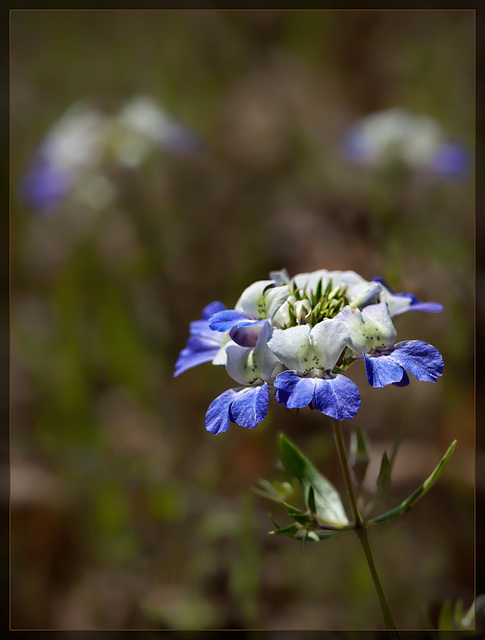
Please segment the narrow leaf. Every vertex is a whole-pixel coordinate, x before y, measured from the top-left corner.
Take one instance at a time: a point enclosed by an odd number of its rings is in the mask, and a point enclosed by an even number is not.
[[[369,524],[376,524],[380,522],[388,521],[402,514],[406,511],[421,497],[426,493],[437,480],[443,472],[445,467],[451,456],[456,445],[456,439],[450,446],[440,462],[431,475],[425,480],[421,486],[417,489],[405,500],[397,507],[388,512],[377,517],[369,521]]]
[[[310,486],[309,488],[308,497],[308,507],[310,511],[311,515],[316,513],[315,496],[313,486]]]
[[[271,520],[277,531],[278,530],[281,528],[279,524],[278,524],[274,518],[271,513],[268,513],[269,517]],[[273,531],[272,533],[274,533]]]
[[[441,609],[439,614],[437,628],[442,631],[445,630],[453,630],[453,614],[452,605],[450,600],[446,600],[443,605]],[[440,633],[440,638],[445,636]],[[452,634],[450,637],[454,636]]]
[[[288,497],[294,493],[293,487],[287,482],[282,483],[275,481],[270,481],[263,479],[258,479],[260,487],[252,487],[253,492],[263,497],[282,504]]]
[[[280,434],[279,443],[283,463],[288,472],[292,474],[299,482],[303,489],[305,504],[309,507],[310,487],[313,491],[313,505],[316,513],[320,519],[335,525],[348,525],[348,520],[342,502],[338,493],[331,483],[319,473],[313,465],[294,444],[289,441],[284,435]]]
[[[310,531],[298,523],[294,523],[284,528],[278,528],[271,532],[270,533],[274,535],[285,535],[294,539],[305,542],[308,540],[317,542],[328,539],[340,534],[341,532],[337,531],[333,532],[319,531]]]
[[[302,532],[307,531],[297,523],[294,523],[290,525],[285,527],[279,527],[269,533],[276,535],[285,535],[297,539],[302,539]]]
[[[287,511],[288,515],[296,521],[302,524],[310,524],[314,522],[313,516],[307,512],[302,511],[296,508],[291,506],[292,505],[285,504]]]

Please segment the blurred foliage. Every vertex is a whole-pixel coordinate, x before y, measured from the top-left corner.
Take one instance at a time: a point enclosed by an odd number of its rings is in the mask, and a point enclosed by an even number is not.
[[[370,531],[379,571],[393,615],[401,628],[424,628],[424,605],[435,628],[445,601],[463,601],[465,612],[474,598],[473,495],[474,476],[473,315],[474,173],[451,180],[408,168],[393,172],[354,165],[341,154],[340,140],[353,121],[370,112],[398,105],[435,117],[453,138],[474,145],[474,15],[472,11],[122,11],[26,11],[11,11],[10,131],[11,135],[11,621],[13,629],[372,629],[381,621],[362,553],[352,536],[340,536],[302,551],[300,543],[270,535],[267,501],[249,492],[261,477],[272,477],[277,458],[276,433],[284,431],[339,489],[343,487],[328,420],[310,411],[291,412],[273,403],[266,422],[250,433],[233,425],[220,439],[204,432],[204,413],[214,397],[232,384],[223,369],[205,365],[173,380],[173,365],[203,307],[217,298],[230,307],[245,286],[284,266],[291,274],[318,269],[353,269],[366,278],[383,276],[392,288],[445,304],[443,314],[408,314],[396,321],[399,340],[418,338],[434,344],[444,355],[445,374],[436,385],[413,383],[406,389],[371,390],[356,374],[363,402],[356,420],[370,439],[373,454],[364,480],[375,485],[383,452],[390,451],[402,427],[406,432],[395,459],[390,492],[397,504],[428,476],[453,438],[459,441],[445,474],[424,500],[399,521]],[[70,105],[86,98],[110,114],[138,94],[150,96],[205,142],[202,152],[182,155],[161,147],[134,171],[117,165],[101,168],[117,195],[108,203],[67,198],[53,213],[29,210],[19,186],[35,148]]]

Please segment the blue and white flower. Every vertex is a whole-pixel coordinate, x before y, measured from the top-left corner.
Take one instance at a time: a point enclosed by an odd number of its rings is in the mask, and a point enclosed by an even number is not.
[[[335,319],[324,319],[312,328],[306,324],[282,330],[275,329],[268,343],[269,348],[288,369],[277,376],[273,384],[277,389],[276,398],[278,402],[284,403],[287,408],[301,408],[308,405],[335,419],[353,418],[360,406],[360,394],[356,385],[343,375],[332,372],[350,338],[347,326]]]
[[[279,308],[288,298],[289,289],[287,285],[276,286],[274,280],[262,280],[254,283],[244,290],[237,302],[234,309],[221,311],[215,314],[210,320],[210,326],[213,330],[221,332],[229,331],[230,338],[242,347],[254,347],[264,323],[266,320],[272,321]]]
[[[444,362],[441,355],[435,347],[419,340],[407,341],[394,344],[396,337],[396,330],[392,322],[387,304],[384,302],[366,307],[361,311],[355,308],[345,307],[335,319],[347,327],[349,334],[349,339],[347,345],[353,353],[355,358],[364,358],[366,372],[369,384],[374,387],[383,387],[390,384],[405,386],[409,384],[408,371],[418,380],[435,382],[442,374]]]
[[[413,293],[394,293],[381,277],[373,280],[380,286],[378,296],[379,302],[386,302],[390,313],[391,317],[396,316],[411,310],[416,310],[434,313],[443,312],[443,305],[435,302],[421,302]]]
[[[226,431],[231,423],[251,429],[264,420],[267,414],[269,400],[273,395],[288,408],[302,408],[308,406],[337,420],[349,419],[355,416],[360,407],[361,399],[358,386],[343,374],[357,360],[364,360],[368,381],[373,388],[389,385],[404,386],[409,384],[408,372],[418,380],[435,382],[443,370],[443,359],[436,348],[420,340],[396,342],[397,333],[392,318],[413,309],[434,312],[441,311],[443,307],[437,303],[422,303],[411,293],[395,293],[379,278],[369,282],[353,271],[333,271],[321,270],[289,277],[285,270],[271,272],[269,280],[257,281],[244,290],[233,309],[226,309],[222,303],[216,302],[205,308],[201,320],[191,323],[189,340],[176,362],[175,376],[201,363],[224,364],[229,375],[242,386],[225,391],[211,403],[206,414],[206,429],[214,435]]]
[[[226,370],[233,379],[244,386],[225,391],[212,402],[206,414],[206,429],[213,434],[218,434],[226,431],[231,422],[250,429],[264,421],[267,414],[270,390],[269,384],[273,380],[274,373],[279,364],[277,357],[268,349],[267,341],[271,331],[271,324],[266,320],[262,326],[256,344],[253,348],[245,348],[233,342],[227,343],[225,347],[226,357]]]

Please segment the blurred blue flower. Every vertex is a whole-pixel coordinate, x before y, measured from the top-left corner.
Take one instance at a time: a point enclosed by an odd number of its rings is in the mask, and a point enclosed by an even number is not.
[[[425,168],[438,174],[449,177],[461,175],[470,169],[470,159],[468,149],[463,145],[446,140],[444,131],[437,121],[430,117],[416,115],[403,108],[393,108],[368,115],[355,123],[343,138],[342,147],[345,154],[351,161],[374,166],[383,166],[397,160],[412,168],[419,169]]]
[[[71,172],[51,164],[43,159],[39,153],[39,157],[34,160],[30,168],[21,180],[20,187],[25,200],[31,208],[41,211],[45,211],[55,209],[60,203],[68,192],[72,185],[72,176]]]
[[[164,147],[181,154],[190,154],[202,149],[202,140],[195,135],[164,110],[160,108],[154,100],[146,96],[137,96],[126,103],[118,114],[116,121],[120,129],[116,147],[116,154],[119,161],[136,166],[156,147]]]
[[[117,165],[135,169],[146,161],[150,154],[160,148],[166,148],[181,154],[193,153],[203,148],[200,139],[157,106],[151,98],[141,96],[131,99],[123,106],[118,114],[113,115],[102,113],[86,102],[78,102],[71,106],[52,127],[41,142],[19,184],[21,196],[28,206],[37,211],[53,211],[68,195],[92,206],[101,208],[110,203],[115,196],[115,187],[103,172],[109,165]]]
[[[106,128],[106,118],[87,103],[74,103],[48,132],[34,154],[31,164],[20,182],[22,196],[30,207],[40,211],[52,210],[59,204],[89,168],[97,163],[102,152],[102,146]]]

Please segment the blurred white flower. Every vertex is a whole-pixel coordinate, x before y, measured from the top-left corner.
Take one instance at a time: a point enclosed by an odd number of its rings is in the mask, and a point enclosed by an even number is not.
[[[348,158],[356,162],[377,166],[381,166],[398,160],[413,168],[426,168],[442,175],[450,176],[462,174],[469,168],[468,152],[464,146],[447,141],[445,133],[439,123],[431,117],[416,115],[403,108],[394,108],[369,115],[358,121],[349,130],[343,139],[343,149]]]
[[[82,177],[101,161],[109,119],[86,103],[80,102],[73,104],[48,132],[34,153],[28,170],[21,180],[21,189],[23,197],[33,209],[44,211],[56,208],[71,189],[80,183]]]
[[[132,167],[142,162],[155,145],[169,148],[174,151],[184,153],[189,153],[198,149],[200,145],[200,140],[165,111],[161,109],[153,99],[145,96],[137,96],[126,103],[119,113],[117,119],[122,131],[117,149],[119,161]]]
[[[77,169],[96,162],[100,159],[108,123],[107,117],[85,103],[74,103],[57,122],[46,136],[40,147],[40,152],[45,162],[66,170]]]
[[[110,165],[119,165],[129,168],[136,168],[143,164],[152,152],[164,147],[180,153],[192,153],[201,147],[199,139],[162,110],[151,98],[141,96],[131,99],[123,106],[118,114],[110,115],[99,111],[86,102],[80,102],[73,104],[52,127],[34,153],[29,168],[20,182],[21,195],[30,207],[38,211],[49,211],[54,209],[69,195],[93,208],[103,209],[116,197],[116,188],[102,172]]]

